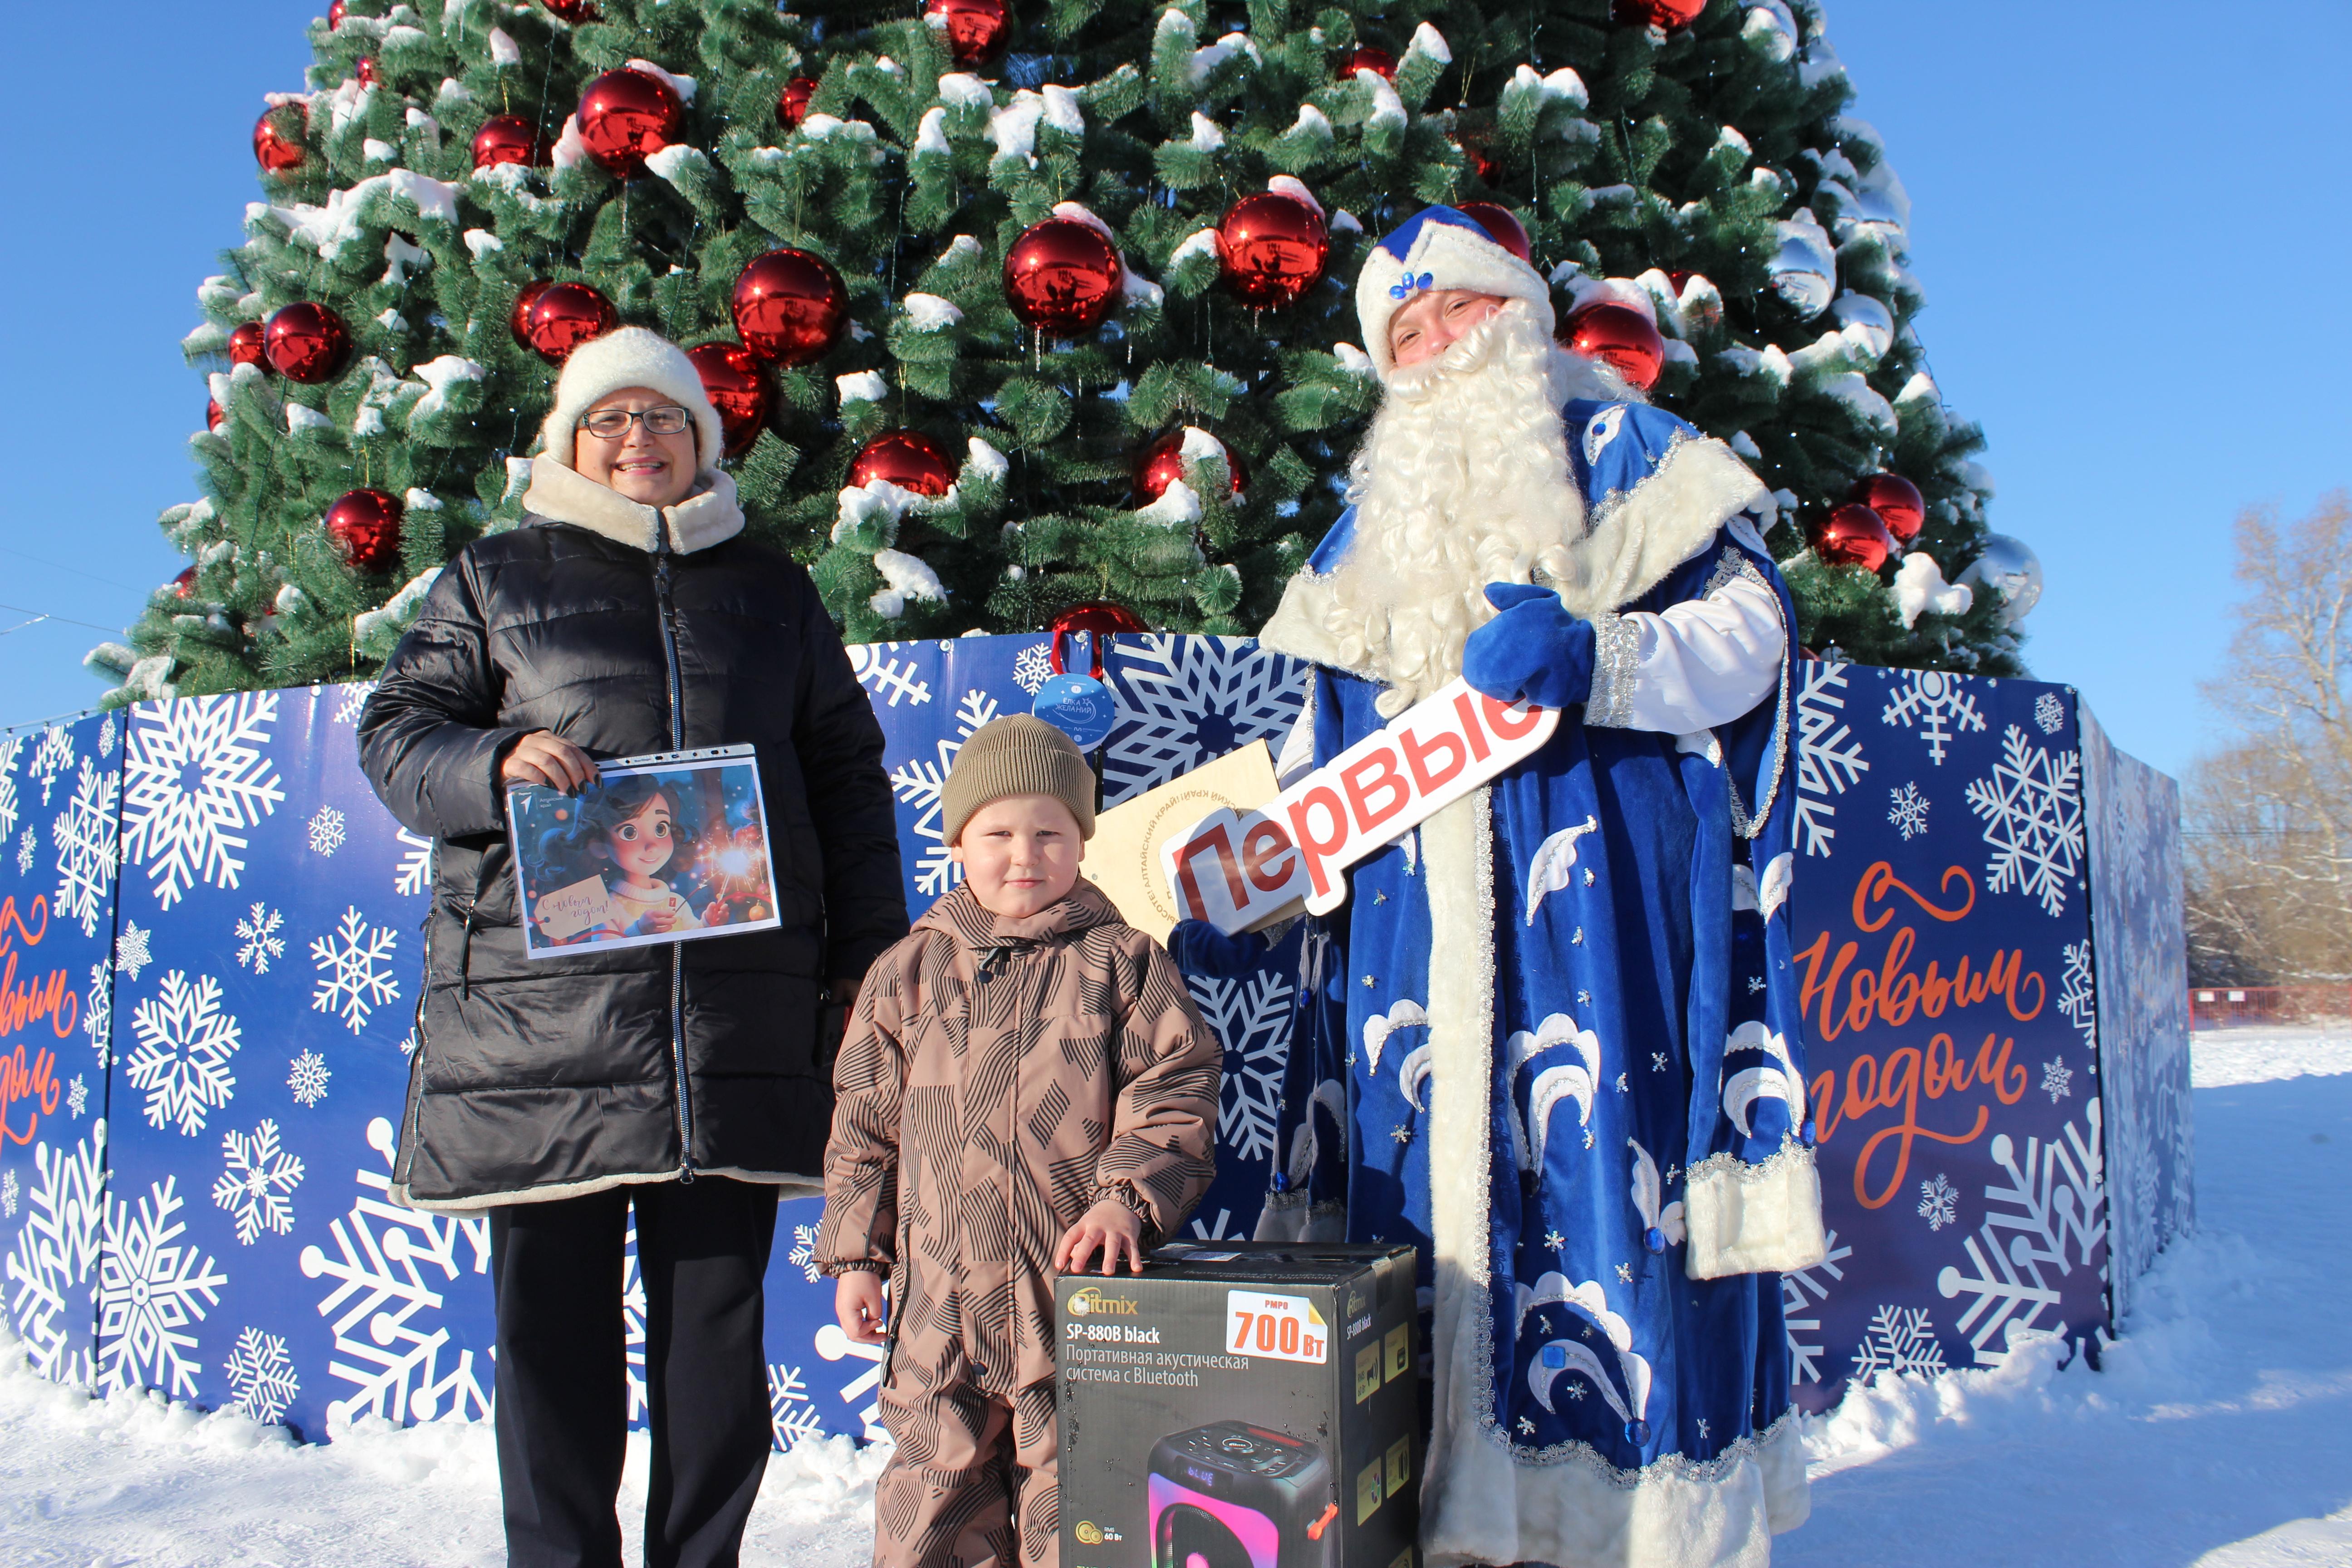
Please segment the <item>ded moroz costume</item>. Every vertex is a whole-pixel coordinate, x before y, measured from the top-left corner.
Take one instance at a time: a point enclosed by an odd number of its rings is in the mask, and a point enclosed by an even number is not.
[[[1459,674],[1487,693],[1569,709],[1547,749],[1355,868],[1349,901],[1306,932],[1301,1016],[1280,1132],[1287,1161],[1260,1234],[1418,1245],[1435,1409],[1422,1494],[1428,1563],[1759,1563],[1809,1508],[1791,1406],[1778,1273],[1819,1261],[1823,1247],[1789,926],[1792,605],[1759,535],[1774,503],[1728,447],[1643,402],[1607,370],[1557,348],[1545,282],[1459,212],[1427,209],[1381,242],[1359,282],[1359,315],[1386,395],[1352,470],[1351,507],[1290,584],[1261,642],[1319,667],[1283,772],[1326,761]],[[1398,368],[1388,353],[1388,318],[1422,289],[1500,295],[1503,308],[1431,362]]]

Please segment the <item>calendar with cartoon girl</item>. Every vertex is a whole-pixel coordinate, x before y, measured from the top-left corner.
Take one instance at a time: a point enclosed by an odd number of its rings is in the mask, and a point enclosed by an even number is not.
[[[598,779],[572,795],[541,785],[512,787],[508,794],[509,822],[524,909],[526,955],[537,959],[765,930],[779,925],[761,787],[751,747],[737,746],[619,760],[600,764]]]

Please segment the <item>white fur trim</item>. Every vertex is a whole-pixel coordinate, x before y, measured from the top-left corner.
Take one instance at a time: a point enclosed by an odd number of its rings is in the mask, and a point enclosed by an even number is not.
[[[566,360],[557,383],[555,401],[540,432],[542,453],[565,468],[572,465],[574,437],[580,418],[602,397],[628,386],[644,386],[669,397],[692,414],[698,432],[698,461],[701,470],[715,470],[723,451],[723,427],[685,350],[649,329],[624,326],[576,347]]]
[[[1706,545],[1730,518],[1757,503],[1768,492],[1727,445],[1709,437],[1677,439],[1650,476],[1632,490],[1612,495],[1594,513],[1586,537],[1576,548],[1582,581],[1559,585],[1565,604],[1574,612],[1588,618],[1619,609],[1649,590]]]
[[[538,517],[582,527],[621,543],[651,552],[656,546],[662,510],[635,501],[560,463],[533,461],[530,485],[523,499],[524,506]],[[715,545],[740,532],[744,524],[733,479],[721,471],[704,474],[700,490],[666,510],[669,522],[671,549],[688,554]]]
[[[1706,1160],[1686,1177],[1685,1211],[1688,1235],[1685,1271],[1691,1279],[1712,1279],[1738,1274],[1801,1269],[1822,1262],[1826,1254],[1820,1184],[1812,1151],[1791,1141],[1761,1163],[1752,1164],[1726,1154]]]
[[[1382,247],[1375,248],[1358,277],[1356,301],[1365,350],[1381,379],[1385,380],[1394,368],[1388,347],[1390,318],[1413,296],[1410,291],[1402,300],[1390,293],[1406,276],[1430,275],[1432,289],[1462,289],[1528,300],[1547,339],[1555,332],[1556,323],[1549,286],[1531,267],[1480,231],[1475,234],[1454,223],[1425,222],[1402,258]]]

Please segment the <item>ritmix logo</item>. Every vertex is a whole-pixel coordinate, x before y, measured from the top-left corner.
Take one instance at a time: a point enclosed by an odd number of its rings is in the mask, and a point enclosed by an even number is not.
[[[1105,1296],[1097,1287],[1088,1287],[1075,1294],[1068,1302],[1068,1309],[1073,1315],[1081,1317],[1097,1314],[1135,1315],[1139,1311],[1139,1303],[1133,1299]]]

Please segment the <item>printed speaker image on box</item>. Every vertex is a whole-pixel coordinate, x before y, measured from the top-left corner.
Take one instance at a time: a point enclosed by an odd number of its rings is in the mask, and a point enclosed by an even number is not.
[[[1065,1277],[1056,1282],[1063,1547],[1066,1568],[1414,1568],[1418,1476],[1412,1248],[1366,1245],[1174,1244],[1153,1253],[1141,1277]]]

